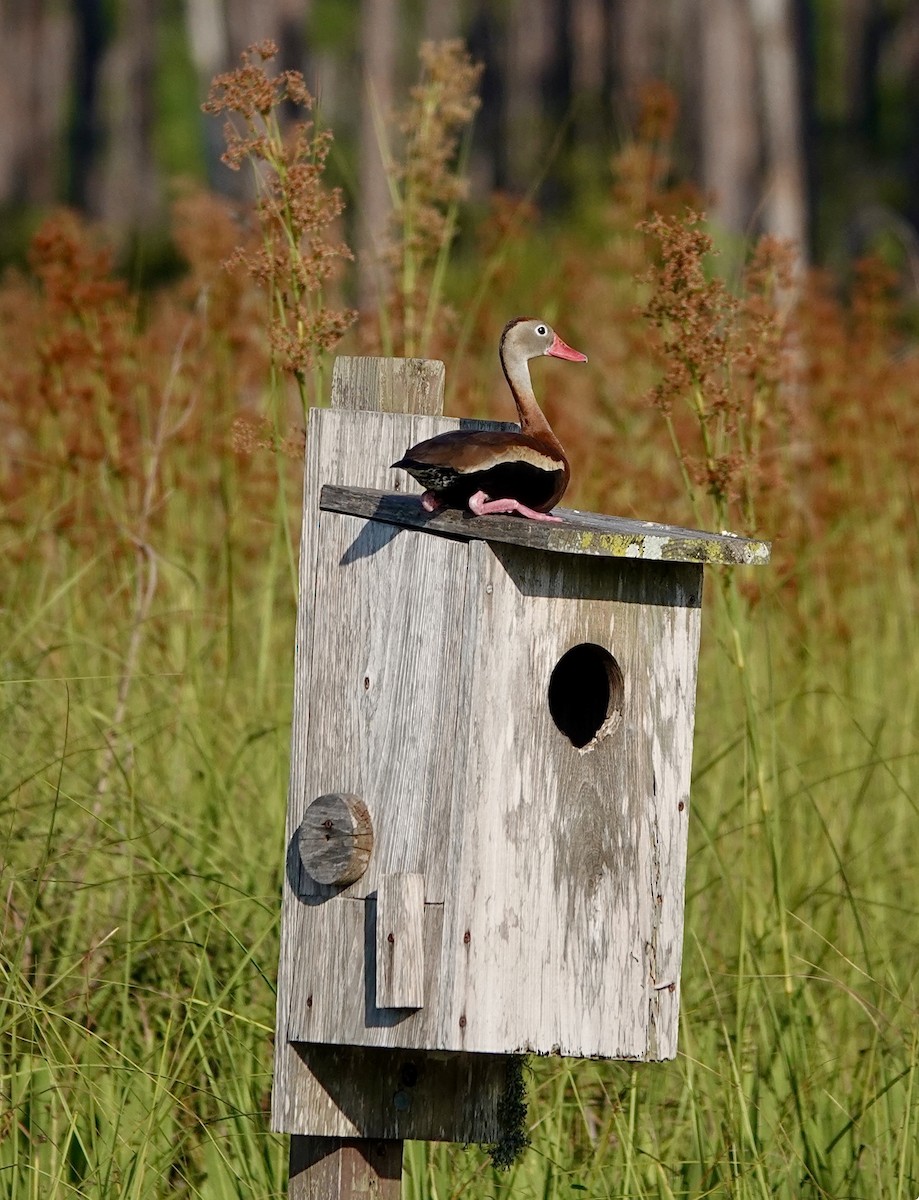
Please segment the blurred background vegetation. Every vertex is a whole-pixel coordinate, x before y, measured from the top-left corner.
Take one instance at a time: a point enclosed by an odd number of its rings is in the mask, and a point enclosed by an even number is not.
[[[130,270],[155,276],[169,265],[166,231],[171,182],[181,175],[234,195],[242,185],[219,165],[219,129],[198,111],[212,75],[231,66],[248,44],[269,36],[280,45],[280,67],[300,70],[319,101],[320,120],[337,133],[334,173],[361,202],[350,211],[350,239],[366,255],[378,240],[385,220],[387,193],[377,134],[414,77],[417,47],[426,38],[462,37],[484,68],[481,111],[469,151],[473,200],[481,204],[495,189],[532,198],[545,210],[567,212],[595,193],[610,154],[633,132],[643,84],[664,80],[681,102],[673,169],[698,183],[723,235],[734,240],[766,233],[793,238],[809,261],[838,267],[881,242],[915,286],[919,208],[919,4],[911,0],[531,0],[527,4],[469,0],[176,0],[8,0],[0,12],[0,98],[4,115],[0,144],[0,260],[20,255],[39,211],[63,201],[118,231]]]
[[[0,11],[0,188],[4,201],[0,339],[0,1194],[13,1200],[266,1198],[285,1194],[286,1140],[268,1132],[305,407],[326,400],[332,352],[418,353],[446,360],[449,413],[510,417],[495,344],[508,316],[536,312],[591,357],[577,373],[534,366],[535,389],[573,462],[572,504],[626,515],[762,534],[774,542],[770,567],[708,573],[695,742],[679,1058],[665,1065],[536,1061],[528,1068],[531,1149],[502,1174],[478,1147],[408,1146],[406,1197],[860,1200],[919,1197],[919,562],[919,402],[913,268],[917,6],[911,3],[700,0],[696,3],[346,4],[8,0]],[[274,34],[280,49],[265,81],[260,54],[210,88],[248,44]],[[236,173],[221,164],[228,116]]]

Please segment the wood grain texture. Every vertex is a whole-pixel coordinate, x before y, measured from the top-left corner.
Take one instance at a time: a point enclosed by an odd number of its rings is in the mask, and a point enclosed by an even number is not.
[[[508,1061],[505,1056],[482,1055],[432,1059],[425,1069],[426,1099],[403,1110],[393,1108],[393,1075],[379,1056],[391,1063],[396,1052],[381,1049],[372,1062],[361,1058],[361,1048],[330,1074],[325,1068],[331,1053],[348,1054],[349,1047],[295,1045],[299,1029],[303,1038],[321,1037],[335,1017],[327,1003],[338,993],[350,1014],[349,1025],[379,1019],[373,1000],[375,962],[368,935],[375,917],[375,900],[343,898],[339,910],[322,901],[333,889],[304,888],[295,837],[308,799],[338,786],[309,791],[310,707],[313,649],[319,615],[317,563],[330,521],[319,513],[319,486],[327,481],[374,487],[392,486],[395,475],[388,466],[413,442],[447,429],[480,427],[481,423],[432,418],[404,424],[406,417],[386,418],[331,410],[311,414],[311,432],[307,443],[295,658],[295,677],[287,829],[288,869],[283,901],[274,1086],[272,1092],[272,1128],[279,1131],[340,1137],[424,1138],[484,1142],[496,1138],[499,1103]],[[334,401],[403,406],[397,391],[373,398],[361,360],[337,360],[333,378]],[[339,558],[327,548],[321,572],[344,575],[376,545],[377,529],[361,538],[361,522],[339,517]],[[411,404],[423,413],[439,414],[442,404],[442,372],[437,370],[416,373]],[[424,920],[427,960],[438,965],[443,904],[426,904]],[[379,691],[364,688],[363,662],[351,660],[351,680],[358,680],[357,695],[366,705]],[[338,745],[339,762],[352,759],[355,746]],[[349,677],[333,663],[329,686],[335,701],[334,679]],[[353,438],[350,430],[369,421],[381,424]],[[372,578],[365,588],[364,603],[372,603]],[[423,859],[415,844],[412,861]],[[404,744],[392,749],[401,760]],[[390,598],[402,602],[411,591]],[[418,1044],[435,1044],[423,1035]],[[310,1021],[314,1008],[322,1020]],[[383,648],[377,642],[370,659]]]
[[[397,1200],[401,1194],[402,1141],[364,1140],[343,1141],[337,1138],[293,1136],[290,1143],[288,1200]]]
[[[341,356],[334,360],[330,403],[334,409],[365,410],[435,415],[442,413],[445,371],[444,364],[435,360],[387,358],[366,356],[356,357]]]
[[[285,1130],[344,1138],[363,1137],[468,1142],[497,1142],[504,1133],[500,1116],[509,1070],[515,1060],[501,1056],[433,1053],[403,1050],[301,1043],[288,1048],[300,1068],[308,1073],[315,1086],[292,1090],[286,1098]]]
[[[563,553],[682,562],[735,565],[761,565],[769,562],[771,543],[727,533],[719,534],[558,507],[553,514],[563,519],[560,525],[500,515],[476,516],[466,510],[444,509],[432,514],[425,511],[414,498],[386,490],[328,485],[322,489],[320,505],[324,510],[366,517],[406,528],[424,529],[429,532],[498,542]]]
[[[317,1065],[321,1054],[468,1052],[472,1097],[449,1092],[458,1079],[446,1073],[444,1111],[462,1127],[487,1124],[490,1079],[513,1050],[652,1059],[673,1056],[676,1046],[689,781],[702,568],[697,564],[590,548],[584,537],[619,537],[585,519],[577,552],[543,553],[550,545],[520,546],[490,534],[507,524],[513,536],[547,536],[559,526],[488,517],[488,541],[461,524],[429,537],[432,522],[383,521],[319,507],[321,488],[369,489],[417,512],[417,502],[396,496],[401,478],[387,468],[413,442],[457,426],[459,422],[394,414],[324,410],[310,413],[288,836],[288,869],[282,932],[274,1129],[334,1135],[425,1136],[421,1114],[394,1126],[391,1099],[373,1093],[369,1056],[332,1092]],[[341,791],[362,796],[373,817],[376,845],[365,876],[343,889],[320,885],[302,870],[295,837],[306,807],[317,795]],[[383,1008],[379,1002],[378,888],[388,874],[422,874],[423,1008]],[[598,739],[580,749],[555,725],[547,698],[552,671],[566,651],[587,642],[611,653],[622,676],[615,719]]]
[[[376,911],[376,1006],[381,1009],[418,1009],[424,1006],[424,921],[425,883],[423,875],[416,873],[397,873],[383,876],[378,885]]]
[[[360,795],[368,806],[374,826],[374,851],[366,873],[346,894],[365,898],[375,892],[383,875],[401,872],[422,873],[426,880],[426,901],[440,903],[444,900],[445,812],[429,800],[449,787],[454,769],[455,741],[442,732],[456,727],[457,664],[454,652],[455,635],[463,623],[465,554],[464,544],[443,538],[421,555],[414,544],[420,533],[319,511],[315,529],[319,540],[309,598],[311,635],[309,725],[290,802],[300,807],[320,793],[342,791]],[[446,420],[394,414],[313,410],[309,419],[310,478],[307,486],[311,505],[318,502],[319,484],[349,463],[353,471],[380,474],[408,441],[443,427]],[[317,900],[329,894],[303,873],[298,895]]]
[[[423,746],[449,728],[452,766],[425,795],[427,825],[443,843],[425,864],[439,872],[436,898],[429,883],[424,915],[425,1007],[412,1013],[383,1009],[376,1003],[376,940],[363,893],[367,877],[329,904],[318,897],[300,908],[301,950],[289,988],[288,1037],[297,1040],[502,1053],[518,1050],[657,1059],[675,1050],[693,706],[701,595],[700,566],[533,553],[525,548],[458,542],[467,558],[452,562],[454,588],[464,594],[462,622],[443,624],[438,635],[450,649],[414,657],[402,691],[390,694],[392,713],[374,712],[372,720],[401,727],[401,696],[423,688],[433,672],[452,693],[449,725],[423,704],[404,745]],[[622,676],[621,711],[606,736],[580,751],[556,726],[547,702],[551,672],[567,650],[587,641],[612,654]],[[345,747],[375,740],[368,712],[341,720],[342,741],[322,747],[328,762],[340,764]],[[406,531],[423,558],[442,541]]]
[[[442,1037],[451,1048],[517,1050],[580,1056],[653,1059],[674,1051],[677,1009],[657,984],[679,977],[692,719],[701,598],[700,566],[540,556],[518,547],[472,544],[468,591],[479,593],[475,628],[467,628],[469,702],[462,803],[453,806],[458,823],[451,831],[450,900],[445,909],[441,979]],[[591,642],[610,650],[623,674],[622,715],[614,732],[581,751],[555,726],[546,701],[551,669],[570,647]]]
[[[301,861],[308,874],[319,884],[343,886],[355,882],[366,870],[373,847],[372,823],[366,806],[358,796],[342,793],[331,793],[319,797],[308,806],[298,831],[298,843]]]
[[[379,1009],[376,1003],[375,940],[366,933],[370,917],[362,902],[375,894],[382,876],[403,871],[425,875],[425,961],[428,965],[425,996],[434,996],[439,969],[451,797],[464,752],[459,677],[465,610],[466,544],[317,510],[320,484],[346,470],[364,480],[376,481],[407,444],[460,424],[453,419],[315,409],[310,413],[305,511],[314,513],[303,535],[315,540],[311,581],[302,581],[297,648],[312,647],[296,681],[288,819],[288,845],[311,798],[330,790],[359,794],[368,805],[374,825],[374,851],[365,876],[339,894],[311,879],[294,858],[284,897],[279,993],[279,1025],[289,1040],[441,1048],[434,1013]]]
[[[655,817],[650,809],[645,813],[648,877],[645,885],[655,900],[656,915],[647,949],[649,986],[648,1037],[649,1057],[664,1059],[676,1058],[678,1030],[691,772],[701,610],[669,610],[659,615],[659,634],[648,647],[649,704],[643,733],[651,745],[653,779],[659,816]],[[695,578],[687,571],[685,588],[701,599],[704,569],[697,567]]]

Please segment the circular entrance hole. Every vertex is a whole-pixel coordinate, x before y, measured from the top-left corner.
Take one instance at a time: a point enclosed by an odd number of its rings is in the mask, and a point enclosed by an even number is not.
[[[548,688],[548,702],[550,713],[557,727],[580,750],[614,731],[621,719],[624,696],[624,684],[622,672],[616,659],[602,646],[592,643],[581,643],[568,650],[553,669]]]

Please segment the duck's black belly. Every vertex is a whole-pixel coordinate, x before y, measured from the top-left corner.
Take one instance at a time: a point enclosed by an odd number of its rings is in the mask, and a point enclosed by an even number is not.
[[[480,471],[461,472],[447,465],[424,464],[405,459],[400,464],[424,487],[433,492],[446,504],[457,507],[466,507],[471,496],[480,491],[492,499],[512,498],[537,511],[548,511],[558,502],[565,489],[565,473],[563,469],[545,470],[525,462],[505,462]]]

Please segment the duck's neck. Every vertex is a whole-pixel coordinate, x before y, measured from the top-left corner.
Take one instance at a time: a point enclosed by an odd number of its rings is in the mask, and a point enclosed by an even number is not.
[[[502,351],[501,358],[502,367],[516,404],[522,432],[527,435],[540,438],[560,447],[548,421],[537,403],[533,389],[527,360],[514,356],[506,356]]]

